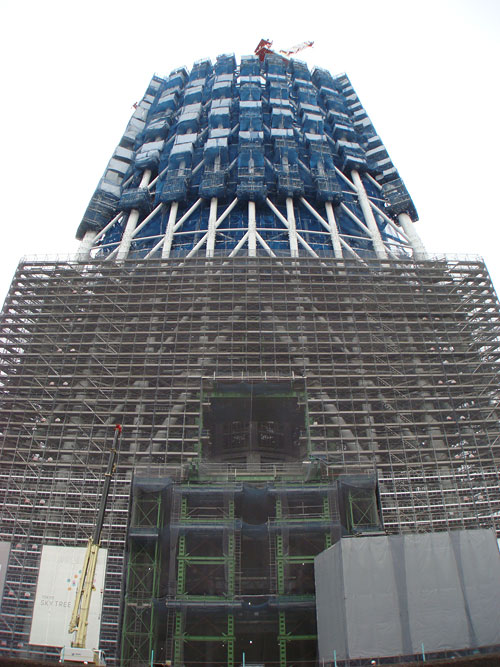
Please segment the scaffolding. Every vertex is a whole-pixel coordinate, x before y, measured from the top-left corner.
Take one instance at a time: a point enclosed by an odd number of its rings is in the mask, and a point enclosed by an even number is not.
[[[233,667],[245,652],[248,660],[260,660],[283,667],[295,660],[313,664],[316,657],[316,639],[313,565],[315,556],[339,539],[340,535],[381,529],[380,511],[376,497],[376,480],[372,471],[348,476],[333,476],[326,467],[312,478],[307,468],[287,463],[279,465],[242,465],[206,464],[199,469],[187,468],[184,479],[175,481],[156,468],[157,477],[135,477],[129,540],[128,590],[125,605],[122,650],[122,665],[146,664],[152,654],[161,664],[168,660],[173,665],[194,665],[201,661]],[[359,516],[355,527],[351,526],[352,514],[351,497],[357,493],[375,509],[374,514]],[[151,541],[145,558],[145,534]],[[160,505],[167,509],[158,523]],[[347,500],[349,507],[339,509]]]
[[[75,260],[23,259],[18,267],[2,312],[0,447],[0,540],[10,548],[0,623],[0,653],[31,659],[58,658],[58,648],[28,644],[43,545],[84,546],[92,530],[114,424],[124,428],[102,534],[107,559],[100,638],[110,666],[238,664],[243,656],[255,664],[317,664],[313,557],[343,537],[484,527],[500,529],[499,304],[481,259],[428,257],[415,228],[417,214],[407,189],[346,75],[337,75],[271,54],[264,59],[223,55],[151,80],[97,186],[76,235],[82,241]]]
[[[243,257],[110,262],[21,261],[2,312],[1,500],[3,508],[0,538],[11,543],[0,627],[0,650],[28,658],[56,657],[57,649],[27,645],[42,544],[84,546],[92,529],[113,424],[122,422],[124,431],[103,532],[103,547],[108,549],[100,648],[106,651],[110,664],[118,664],[120,629],[124,664],[141,664],[152,655],[194,665],[200,650],[211,651],[215,663],[235,664],[256,630],[261,648],[279,665],[293,658],[314,661],[312,558],[341,535],[499,526],[500,487],[497,469],[500,441],[498,405],[499,306],[483,262],[472,259],[399,260]],[[259,598],[258,621],[249,624],[250,609]],[[228,409],[232,416],[221,426],[217,414]],[[233,459],[223,454],[228,442],[234,443]]]

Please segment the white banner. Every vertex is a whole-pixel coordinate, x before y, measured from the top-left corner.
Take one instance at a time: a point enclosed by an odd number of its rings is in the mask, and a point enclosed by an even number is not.
[[[0,544],[0,604],[1,604],[3,593],[8,563],[10,550],[10,542],[5,542],[1,541]]]
[[[67,632],[75,600],[77,587],[86,550],[84,547],[60,547],[43,545],[29,644],[58,647],[69,646],[73,636]],[[94,590],[92,594],[88,624],[86,647],[91,648],[98,648],[99,642],[102,603],[107,554],[107,550],[101,549],[99,552],[94,581]]]

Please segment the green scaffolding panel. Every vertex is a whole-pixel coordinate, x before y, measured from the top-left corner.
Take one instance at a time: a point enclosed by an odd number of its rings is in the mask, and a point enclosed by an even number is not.
[[[348,491],[347,523],[348,531],[354,533],[363,530],[375,529],[380,527],[377,506],[375,489],[357,489]]]
[[[148,664],[155,649],[155,626],[157,622],[153,600],[158,597],[161,564],[160,531],[162,520],[164,490],[156,485],[150,488],[136,484],[133,491],[132,502],[131,524],[129,528],[129,553],[121,650],[122,665]]]

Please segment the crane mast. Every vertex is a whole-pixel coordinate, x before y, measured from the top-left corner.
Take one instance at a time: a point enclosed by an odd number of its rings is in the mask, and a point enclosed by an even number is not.
[[[122,426],[116,424],[112,448],[110,452],[105,476],[104,485],[93,535],[89,538],[81,574],[77,590],[68,632],[70,633],[76,632],[72,646],[78,648],[85,648],[91,599],[93,590],[93,585],[100,545],[101,536],[111,479],[114,473],[118,442],[122,431]]]

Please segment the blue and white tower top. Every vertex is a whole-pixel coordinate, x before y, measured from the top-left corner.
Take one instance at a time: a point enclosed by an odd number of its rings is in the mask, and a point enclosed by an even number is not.
[[[80,258],[97,257],[104,259],[236,256],[309,256],[362,259],[369,256],[383,259],[415,256],[420,261],[427,255],[412,223],[417,220],[416,209],[385,148],[345,74],[334,76],[322,68],[309,69],[303,62],[268,54],[262,64],[257,56],[243,56],[239,67],[233,54],[219,56],[213,65],[210,60],[198,60],[189,73],[181,67],[165,78],[154,76],[135,110],[91,200],[77,232]]]

